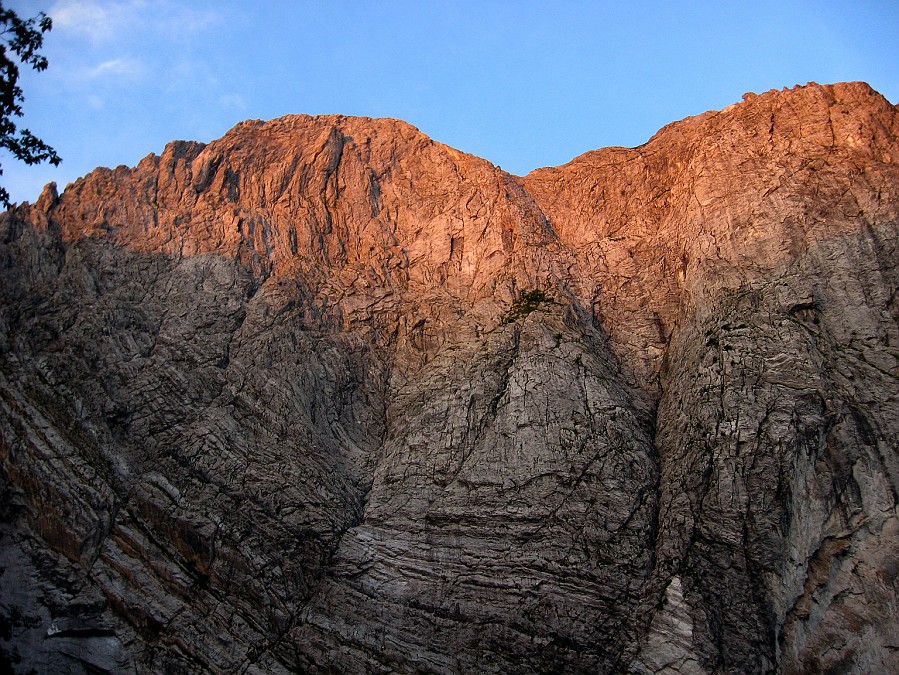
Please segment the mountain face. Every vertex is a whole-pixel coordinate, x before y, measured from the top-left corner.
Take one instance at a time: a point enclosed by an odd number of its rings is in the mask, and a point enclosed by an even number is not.
[[[433,141],[399,120],[296,116],[241,124],[210,145],[177,141],[131,168],[99,169],[58,193],[50,184],[37,202],[5,213],[0,223],[0,658],[13,672],[685,672],[889,672],[899,665],[899,111],[865,84],[854,83],[747,94],[741,103],[666,126],[643,147],[602,149],[522,178]]]

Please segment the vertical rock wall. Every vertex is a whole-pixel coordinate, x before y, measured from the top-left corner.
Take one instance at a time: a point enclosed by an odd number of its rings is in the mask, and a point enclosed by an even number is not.
[[[771,92],[668,126],[641,148],[600,150],[520,179],[432,141],[401,121],[333,117],[244,122],[210,145],[176,142],[132,168],[102,169],[0,219],[0,616],[0,659],[16,672],[235,672],[866,672],[896,670],[897,530],[899,368],[897,115],[894,106],[859,83]]]

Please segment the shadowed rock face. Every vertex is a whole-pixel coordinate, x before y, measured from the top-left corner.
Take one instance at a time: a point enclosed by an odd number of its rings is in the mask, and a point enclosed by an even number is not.
[[[865,85],[858,83],[774,91],[667,126],[641,148],[599,150],[521,178],[430,140],[402,121],[295,116],[240,124],[211,145],[177,142],[132,168],[99,169],[57,195],[54,187],[0,219],[0,660],[16,671],[111,672],[865,672],[898,670],[899,480],[899,117],[895,108]]]

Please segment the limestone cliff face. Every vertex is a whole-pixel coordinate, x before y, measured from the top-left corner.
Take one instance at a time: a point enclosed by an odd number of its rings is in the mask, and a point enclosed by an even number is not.
[[[899,595],[899,296],[899,114],[866,85],[856,83],[769,92],[667,127],[641,148],[600,150],[521,178],[435,142],[400,121],[296,116],[239,125],[213,144],[173,143],[133,168],[99,169],[57,195],[54,188],[0,219],[0,657],[15,670],[278,672],[865,672],[899,670],[899,629],[893,619]]]

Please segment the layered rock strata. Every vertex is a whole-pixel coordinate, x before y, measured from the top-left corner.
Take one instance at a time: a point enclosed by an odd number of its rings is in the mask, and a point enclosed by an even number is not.
[[[641,148],[599,150],[521,178],[440,144],[398,120],[298,116],[241,124],[210,145],[175,142],[131,168],[99,169],[58,193],[50,185],[35,205],[22,205],[0,219],[0,630],[0,657],[15,671],[97,672],[865,672],[899,670],[899,634],[894,619],[899,575],[899,298],[899,119],[896,108],[865,85],[856,83],[777,90],[666,127]]]

